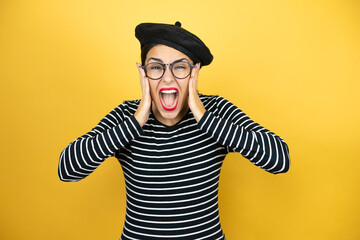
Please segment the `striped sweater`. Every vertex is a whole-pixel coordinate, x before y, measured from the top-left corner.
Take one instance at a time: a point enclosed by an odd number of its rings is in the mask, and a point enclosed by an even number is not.
[[[121,239],[125,240],[139,239],[143,240],[160,239],[164,240],[173,239],[181,240],[204,239],[210,240],[225,239],[219,220],[218,201],[218,186],[221,167],[225,156],[230,152],[237,152],[251,161],[255,165],[273,174],[282,173],[288,171],[290,162],[288,148],[283,139],[251,120],[245,113],[224,98],[216,96],[199,95],[207,111],[197,124],[190,110],[175,126],[166,126],[156,120],[152,111],[146,124],[141,128],[133,116],[141,100],[131,101],[125,101],[104,117],[94,129],[69,144],[61,153],[58,171],[59,176],[62,181],[78,181],[89,175],[108,157],[115,156],[119,161],[123,170],[126,187],[126,216]]]

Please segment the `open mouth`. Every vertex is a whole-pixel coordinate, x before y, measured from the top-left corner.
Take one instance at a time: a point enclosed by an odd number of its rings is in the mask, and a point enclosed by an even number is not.
[[[164,110],[168,111],[172,111],[176,109],[178,102],[178,95],[179,97],[178,89],[176,88],[161,88],[159,91],[160,101],[162,106]]]

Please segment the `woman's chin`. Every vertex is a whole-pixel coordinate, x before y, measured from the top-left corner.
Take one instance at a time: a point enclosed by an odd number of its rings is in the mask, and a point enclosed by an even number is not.
[[[162,110],[158,112],[160,113],[162,118],[165,120],[171,121],[172,120],[176,121],[178,117],[179,113],[178,109],[176,108],[172,110],[170,111],[171,110],[160,109]]]

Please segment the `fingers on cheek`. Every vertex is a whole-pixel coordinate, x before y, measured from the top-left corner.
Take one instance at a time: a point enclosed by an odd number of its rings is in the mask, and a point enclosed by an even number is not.
[[[193,79],[197,76],[197,72],[195,68],[192,74],[192,79]]]

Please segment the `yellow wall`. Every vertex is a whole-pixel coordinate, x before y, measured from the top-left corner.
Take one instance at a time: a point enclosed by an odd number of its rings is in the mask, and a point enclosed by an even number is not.
[[[166,1],[114,1],[29,0],[25,1],[0,0],[1,153],[0,182],[0,239],[12,240],[27,239],[119,239],[123,224],[125,211],[125,191],[121,167],[114,158],[110,158],[86,179],[77,183],[63,183],[57,177],[57,166],[60,152],[71,141],[90,130],[104,116],[122,101],[142,97],[135,62],[139,60],[139,44],[134,35],[134,29],[137,24],[145,21],[173,23],[178,20],[188,29],[204,40],[214,55],[214,62],[200,71],[199,88],[201,93],[222,95],[244,110],[251,118],[283,137],[289,145],[292,163],[290,171],[282,175],[272,175],[254,166],[238,154],[229,154],[222,169],[219,196],[222,225],[228,240],[299,239],[360,240],[360,168],[359,139],[360,111],[359,105],[360,89],[360,2],[353,0],[300,0]]]

